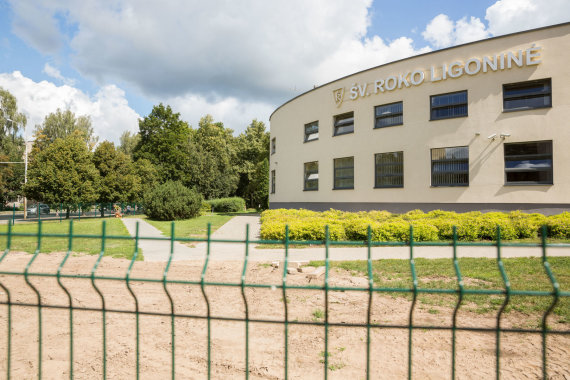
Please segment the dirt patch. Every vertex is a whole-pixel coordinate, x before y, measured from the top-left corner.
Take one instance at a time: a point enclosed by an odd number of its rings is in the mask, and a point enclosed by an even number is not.
[[[103,258],[95,274],[109,278],[95,280],[96,290],[89,278],[97,256],[70,257],[61,271],[64,275],[79,274],[85,278],[61,278],[61,284],[68,289],[74,307],[91,308],[96,310],[74,310],[72,327],[74,376],[79,379],[101,378],[103,371],[103,355],[106,354],[106,371],[109,378],[133,378],[136,374],[136,315],[124,311],[163,314],[173,313],[190,316],[172,319],[169,315],[139,315],[140,372],[142,378],[152,379],[172,376],[172,326],[175,333],[175,371],[178,378],[202,379],[207,375],[208,321],[208,303],[211,316],[225,318],[211,321],[211,375],[218,379],[243,378],[246,365],[246,340],[245,305],[240,286],[205,286],[207,304],[199,284],[168,284],[165,289],[163,282],[165,263],[136,262],[130,273],[130,286],[136,298],[130,293],[125,280],[129,264],[127,260]],[[348,290],[329,293],[329,323],[339,324],[328,329],[329,378],[365,378],[367,328],[344,326],[367,323],[369,293],[349,289],[367,287],[367,278],[352,275],[347,271],[331,271],[330,286],[342,286]],[[325,296],[323,290],[289,289],[284,293],[278,286],[283,283],[282,270],[252,262],[247,268],[246,281],[261,286],[244,290],[249,320],[284,321],[286,307],[289,320],[295,322],[324,322]],[[387,326],[371,329],[371,379],[407,378],[408,330],[396,327],[409,324],[411,300],[374,293],[371,312],[371,322]],[[54,277],[28,276],[29,281],[41,294],[42,334],[42,370],[44,379],[68,378],[70,369],[70,315],[68,296]],[[283,323],[249,322],[249,370],[251,379],[282,379],[285,371],[285,327]],[[325,327],[289,323],[287,336],[288,377],[301,379],[324,378]],[[451,378],[451,330],[414,329],[412,339],[413,377],[424,379]],[[12,306],[12,332],[11,373],[13,378],[35,378],[38,371],[38,307]],[[502,333],[501,338],[501,378],[541,378],[541,334]],[[492,378],[495,372],[495,333],[457,331],[456,367],[458,378]],[[552,379],[570,378],[570,336],[549,335],[547,340],[548,370]],[[240,284],[243,266],[242,262],[210,262],[204,281]],[[418,304],[413,314],[414,325],[451,326],[453,308],[440,307],[427,309]],[[21,275],[1,275],[0,282],[9,289],[12,302],[37,304],[37,296]],[[204,262],[174,262],[167,273],[170,281],[200,281]],[[496,325],[496,314],[482,315],[460,310],[458,317],[458,326],[492,327]],[[28,271],[38,273],[56,273],[64,254],[38,255]],[[0,374],[6,374],[7,320],[8,306],[0,305]],[[0,271],[23,272],[32,255],[11,252],[0,265]],[[309,281],[303,273],[287,276],[287,285],[323,286],[323,279]],[[520,326],[527,316],[512,312],[502,318],[502,326]],[[103,300],[105,305],[106,350],[103,350]],[[7,302],[6,292],[1,290],[0,301]],[[552,328],[564,328],[551,320]],[[155,282],[142,282],[135,279],[153,279]]]

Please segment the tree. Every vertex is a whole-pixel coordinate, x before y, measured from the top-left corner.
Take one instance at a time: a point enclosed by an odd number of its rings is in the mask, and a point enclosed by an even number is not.
[[[69,136],[57,139],[44,149],[36,153],[29,164],[28,181],[24,189],[26,196],[48,204],[56,204],[63,203],[67,205],[67,217],[69,217],[69,206],[80,203],[88,203],[96,201],[98,197],[99,173],[92,161],[92,154],[85,143],[84,136],[78,131]]]
[[[240,134],[237,138],[237,164],[239,175],[239,182],[235,194],[245,199],[248,206],[258,208],[263,202],[258,193],[256,186],[264,184],[264,180],[258,176],[263,174],[268,177],[268,170],[264,172],[258,170],[259,165],[269,157],[269,142],[270,138],[269,134],[265,129],[264,123],[260,121],[254,120],[246,129],[244,133]]]
[[[247,194],[249,195],[250,203],[251,207],[254,207],[259,210],[266,210],[269,206],[268,200],[269,198],[269,162],[267,157],[262,161],[257,163],[247,190]]]
[[[134,173],[138,180],[138,185],[135,190],[134,195],[134,202],[143,203],[144,195],[159,184],[159,177],[158,172],[155,166],[147,159],[141,158],[134,163]]]
[[[180,120],[180,113],[174,113],[169,105],[165,107],[162,103],[153,107],[152,112],[139,122],[139,131],[140,139],[133,152],[134,160],[147,159],[157,168],[161,184],[168,180],[181,181],[188,186],[191,181],[192,163],[198,159],[191,138],[192,131],[185,121]]]
[[[64,138],[73,134],[76,130],[91,151],[97,143],[98,139],[94,134],[89,115],[76,117],[74,113],[69,110],[62,111],[58,108],[55,113],[51,113],[45,117],[44,122],[40,125],[36,126],[35,133],[35,142],[34,147],[36,151],[41,150],[59,138]]]
[[[25,127],[27,121],[24,114],[18,112],[17,101],[15,97],[9,92],[0,87],[0,161],[5,162],[19,162],[23,161],[25,140],[17,134]],[[0,199],[1,205],[22,195],[22,185],[24,181],[24,164],[0,164]]]
[[[194,142],[199,158],[199,170],[194,170],[195,174],[193,184],[200,193],[207,199],[226,197],[235,193],[239,178],[235,165],[236,159],[236,145],[232,130],[224,127],[222,122],[214,122],[212,116],[208,115],[200,119],[199,127],[193,135]]]
[[[140,186],[140,179],[135,176],[132,163],[129,157],[124,153],[116,149],[113,143],[106,141],[98,145],[93,155],[93,162],[99,173],[100,179],[98,191],[98,202],[103,204],[119,202],[132,202],[135,198],[137,191]],[[105,209],[101,207],[101,211],[102,217]]]
[[[140,135],[136,133],[132,133],[132,135],[130,131],[125,131],[120,137],[120,144],[118,148],[122,152],[131,157],[136,146],[140,140]]]

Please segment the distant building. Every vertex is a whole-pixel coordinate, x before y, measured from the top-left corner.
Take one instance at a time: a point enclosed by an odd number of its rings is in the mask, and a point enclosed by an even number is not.
[[[461,211],[476,210],[520,210],[554,213],[570,209],[570,22],[470,43],[420,55],[386,64],[339,79],[299,95],[276,109],[270,117],[271,148],[270,163],[270,208],[290,208],[358,210],[383,209],[399,213],[418,208],[426,211],[437,209]]]

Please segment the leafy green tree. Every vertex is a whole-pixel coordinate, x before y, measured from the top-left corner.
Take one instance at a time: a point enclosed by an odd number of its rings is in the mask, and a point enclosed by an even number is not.
[[[17,101],[15,97],[9,92],[0,87],[0,161],[5,162],[23,162],[25,140],[17,134],[25,127],[27,121],[24,114],[18,112]],[[22,185],[24,181],[24,165],[20,163],[16,164],[0,164],[0,201],[1,205],[22,195]]]
[[[120,144],[118,149],[127,155],[132,157],[134,149],[140,140],[140,135],[137,133],[132,133],[129,131],[125,131],[120,137]]]
[[[91,151],[99,139],[94,134],[89,115],[76,117],[74,113],[69,110],[62,111],[59,107],[55,113],[51,113],[45,117],[44,122],[40,125],[36,126],[35,133],[35,143],[34,145],[35,151],[41,150],[59,138],[64,138],[72,134],[77,131]]]
[[[133,163],[133,170],[135,175],[138,179],[138,185],[135,190],[134,195],[133,201],[137,203],[143,203],[144,196],[147,192],[155,187],[159,184],[159,175],[157,170],[155,166],[147,159],[142,158]]]
[[[152,112],[139,122],[139,132],[140,138],[133,152],[134,160],[147,159],[157,168],[161,183],[168,181],[166,180],[181,181],[187,185],[191,182],[192,163],[198,159],[191,139],[192,131],[188,124],[180,118],[180,114],[173,112],[169,105],[165,107],[162,103],[153,107]]]
[[[259,165],[269,157],[269,141],[270,139],[269,132],[266,131],[264,123],[260,121],[254,120],[246,129],[244,133],[240,134],[237,138],[237,164],[239,175],[239,182],[236,191],[237,195],[245,199],[248,206],[257,208],[264,203],[258,191],[256,186],[268,182],[269,170],[265,172],[258,170]],[[267,181],[262,180],[259,176],[263,173],[267,177]]]
[[[251,203],[251,207],[254,207],[259,210],[266,210],[269,206],[268,200],[269,196],[269,162],[267,158],[262,161],[257,163],[255,170],[249,183],[247,194],[250,196]]]
[[[140,180],[134,173],[133,165],[129,157],[124,153],[116,149],[113,143],[106,141],[98,145],[93,155],[93,162],[99,173],[100,179],[98,191],[98,202],[104,204],[119,202],[131,202],[135,199],[136,193],[140,185]],[[101,211],[103,217],[104,210],[102,206]]]
[[[199,160],[197,160],[198,168],[194,168],[194,175],[192,183],[199,192],[207,199],[221,198],[234,194],[239,178],[235,165],[236,157],[236,145],[232,130],[224,127],[222,122],[214,122],[212,116],[208,115],[200,120],[198,128],[193,135],[194,144],[198,153]]]
[[[28,181],[24,189],[26,196],[48,204],[58,204],[63,203],[67,205],[67,217],[69,217],[69,206],[80,203],[91,203],[98,199],[99,173],[92,161],[92,154],[85,143],[84,136],[78,131],[64,138],[58,138],[45,148],[34,155],[29,164]]]

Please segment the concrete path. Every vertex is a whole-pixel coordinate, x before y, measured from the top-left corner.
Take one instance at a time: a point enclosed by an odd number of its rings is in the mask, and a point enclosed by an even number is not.
[[[142,219],[132,218],[121,219],[131,234],[135,236],[136,223],[139,222],[139,237],[158,237],[166,240],[139,240],[139,246],[143,249],[144,261],[167,261],[170,254],[170,241],[158,230]],[[237,240],[245,241],[246,224],[250,225],[250,240],[259,240],[259,216],[236,216],[229,221],[212,234],[212,239]],[[212,242],[210,246],[210,260],[243,261],[245,256],[245,243],[220,243]],[[175,241],[173,260],[205,260],[207,248],[207,243],[198,243],[192,248]],[[334,260],[367,260],[367,249],[361,247],[347,248],[329,248],[329,259]],[[310,260],[325,260],[325,250],[322,246],[317,248],[289,248],[289,260],[293,261]],[[249,261],[271,261],[284,260],[284,248],[266,249],[258,249],[252,244],[249,249]],[[376,247],[371,250],[372,259],[390,258],[401,259],[406,259],[410,257],[410,247]],[[414,257],[433,258],[452,258],[453,252],[451,247],[414,247]],[[498,255],[496,247],[458,247],[458,257],[485,257],[494,258]],[[542,255],[541,249],[532,247],[503,247],[501,251],[502,257],[538,257]],[[570,256],[570,247],[556,248],[552,247],[547,250],[548,256]]]

